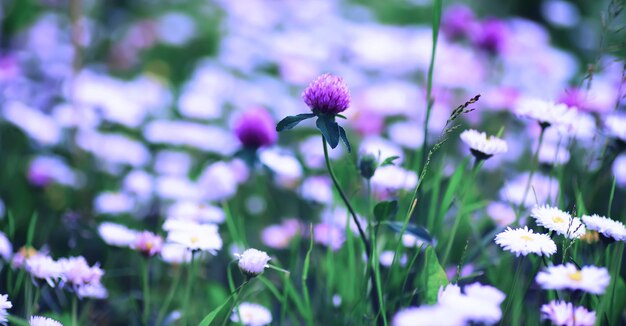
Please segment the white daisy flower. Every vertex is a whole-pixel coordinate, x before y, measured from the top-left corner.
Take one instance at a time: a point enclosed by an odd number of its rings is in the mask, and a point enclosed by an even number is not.
[[[12,304],[8,299],[8,294],[3,294],[5,295],[0,295],[0,324],[5,325],[7,324],[8,320],[7,318],[8,314],[7,310],[11,308],[12,308]]]
[[[544,234],[535,233],[526,226],[523,228],[512,229],[509,227],[495,237],[495,242],[505,250],[515,253],[517,257],[521,255],[525,256],[531,253],[542,255],[549,256],[555,253],[557,249],[556,245],[552,239],[548,235]]]
[[[590,216],[588,215],[583,215],[582,219],[585,224],[589,230],[597,231],[603,235],[608,238],[612,238],[619,241],[626,241],[626,227],[620,222],[595,214]]]
[[[504,140],[494,136],[487,137],[486,133],[471,129],[461,132],[460,136],[461,140],[469,146],[472,154],[479,160],[487,159],[496,154],[504,153],[508,151],[507,143]]]
[[[242,272],[252,277],[259,275],[268,267],[268,263],[271,259],[266,252],[262,251],[252,248],[251,248],[244,251],[243,254],[234,254],[238,259],[238,265]]]
[[[79,298],[85,298],[104,299],[108,297],[108,291],[100,282],[93,283],[85,284],[76,288],[76,293]]]
[[[400,310],[394,316],[392,322],[392,326],[414,326],[418,325],[423,326],[461,326],[466,324],[464,317],[454,311],[450,311],[447,307],[437,305],[433,306],[410,307]]]
[[[581,222],[579,218],[572,218],[570,214],[557,208],[546,205],[544,206],[538,206],[532,209],[531,216],[536,219],[537,224],[557,233],[565,236],[571,239],[578,239],[586,233],[586,228]]]
[[[63,324],[53,319],[45,317],[39,316],[31,316],[29,320],[29,325],[32,326],[63,326]]]
[[[560,290],[565,289],[576,290],[580,290],[599,295],[604,292],[610,281],[610,276],[606,268],[593,266],[584,266],[580,271],[574,264],[568,263],[567,264],[548,267],[547,270],[538,273],[536,279],[537,283],[544,289]]]
[[[541,309],[542,317],[545,319],[549,319],[555,326],[591,326],[595,325],[596,315],[595,311],[590,311],[583,307],[573,307],[571,303],[560,301],[551,301],[550,303],[542,305]]]
[[[178,223],[183,221],[177,221],[175,226],[169,225],[171,228],[167,238],[169,242],[177,243],[182,245],[191,250],[196,250],[207,251],[214,254],[221,249],[223,244],[216,225],[210,224],[198,224],[191,222]],[[168,220],[164,226],[165,230],[167,223],[171,220]]]
[[[241,323],[245,326],[261,326],[270,324],[272,321],[272,315],[270,311],[265,307],[261,305],[253,303],[248,302],[244,302],[239,304],[238,308],[239,312],[233,311],[231,318],[232,322]],[[239,318],[240,318],[241,316],[241,322]]]
[[[552,125],[566,125],[571,124],[575,117],[577,112],[575,109],[570,109],[566,104],[558,104],[550,101],[546,101],[534,98],[522,98],[517,102],[516,112],[519,116],[536,120],[544,129]]]
[[[191,252],[184,246],[179,244],[173,243],[165,243],[162,248],[160,255],[162,260],[167,263],[175,265],[179,265],[189,263],[191,260]]]
[[[61,264],[54,260],[50,257],[45,255],[36,255],[27,259],[25,265],[26,270],[32,277],[44,280],[52,287],[55,287],[55,283],[62,278],[63,274],[63,269]]]

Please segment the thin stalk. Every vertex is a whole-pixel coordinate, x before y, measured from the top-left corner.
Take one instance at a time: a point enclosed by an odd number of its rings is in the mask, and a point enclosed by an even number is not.
[[[143,292],[143,308],[142,321],[144,325],[148,324],[149,315],[150,311],[150,297],[149,274],[149,267],[150,262],[148,257],[143,262],[143,272],[142,276]]]
[[[435,59],[436,55],[436,50],[438,39],[442,7],[442,0],[435,0],[434,4],[432,34],[432,41],[431,56],[429,66],[427,84],[427,92],[426,97],[427,107],[425,120],[423,129],[424,129],[422,149],[422,157],[420,170],[422,170],[425,164],[427,157],[428,131],[428,126],[431,113],[434,102],[432,98],[432,91]]]
[[[527,196],[530,189],[532,179],[535,172],[538,166],[538,158],[541,147],[543,142],[545,131],[547,127],[541,125],[541,130],[538,143],[533,159],[533,167],[529,174],[529,176],[525,187],[524,194],[516,212],[516,219],[514,224],[518,224],[520,218],[522,207],[524,207]]]
[[[25,298],[24,296],[25,304],[25,319],[29,319],[32,314],[32,292],[33,284],[26,281],[25,284]]]
[[[331,166],[328,152],[327,143],[324,137],[322,136],[323,147],[326,165],[334,185],[337,190],[351,215],[353,220],[357,227],[360,236],[365,248],[368,263],[371,264],[371,254],[372,256],[371,246],[359,221],[357,215],[340,185]],[[374,309],[374,314],[377,315],[380,311],[378,292],[374,290],[371,297],[372,305]],[[370,277],[372,284],[375,288],[376,282],[375,271],[371,270]]]
[[[481,165],[482,160],[476,158],[472,169],[470,181],[465,185],[465,191],[460,202],[459,207],[459,211],[458,215],[455,219],[452,230],[451,231],[450,238],[446,246],[443,257],[442,264],[444,267],[448,263],[448,259],[455,239],[456,234],[460,225],[461,220],[463,216],[462,211],[469,191],[467,191],[468,187],[472,185],[482,164]]]
[[[373,214],[372,201],[371,180],[367,178],[367,189],[368,227],[372,248],[372,267],[374,271],[376,281],[373,285],[378,296],[380,309],[379,310],[379,315],[382,315],[383,323],[386,326],[388,325],[384,300],[383,299],[382,286],[380,270],[380,265],[378,260],[377,241],[377,227],[375,228],[371,217]]]
[[[508,312],[512,302],[515,298],[516,292],[516,287],[519,276],[520,275],[524,259],[524,257],[521,257],[518,262],[518,264],[514,275],[513,282],[509,291],[510,295],[508,299],[506,304],[505,309],[502,313],[502,318],[500,324],[501,325],[503,325],[507,312]]]
[[[191,288],[196,275],[196,266],[197,264],[195,259],[195,252],[192,251],[191,261],[190,263],[187,284],[185,292],[183,310],[185,311],[183,319],[183,325],[189,325],[189,313],[190,311],[189,306],[189,302],[192,290]]]
[[[166,298],[162,305],[157,318],[156,325],[158,326],[164,318],[168,308],[173,298],[181,278],[182,272],[182,268],[178,266],[173,282],[172,282]]]

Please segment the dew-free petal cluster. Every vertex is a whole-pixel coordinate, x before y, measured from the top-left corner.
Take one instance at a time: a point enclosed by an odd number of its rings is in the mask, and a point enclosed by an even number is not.
[[[524,228],[513,229],[509,227],[504,231],[496,235],[495,242],[505,250],[513,253],[517,256],[525,256],[531,253],[541,256],[550,256],[556,252],[557,248],[555,242],[546,234],[534,233],[532,230],[525,226]]]
[[[603,294],[610,281],[610,276],[607,269],[603,267],[589,266],[584,266],[579,270],[573,263],[568,263],[564,265],[558,265],[549,267],[545,270],[538,273],[536,277],[536,281],[543,289],[560,290],[579,290],[599,295]]]
[[[328,73],[318,76],[302,93],[302,97],[304,101],[314,113],[317,112],[324,114],[334,115],[345,111],[350,105],[350,93],[348,88],[342,77],[339,77]]]
[[[626,241],[626,228],[623,223],[606,217],[595,214],[591,215],[583,215],[582,219],[586,226],[588,230],[592,230],[600,233],[605,237],[620,241]]]
[[[573,218],[570,214],[559,209],[548,205],[543,206],[538,206],[532,209],[531,215],[535,220],[537,224],[566,237],[572,239],[579,238],[585,234],[586,230],[585,226],[582,223],[579,218]]]

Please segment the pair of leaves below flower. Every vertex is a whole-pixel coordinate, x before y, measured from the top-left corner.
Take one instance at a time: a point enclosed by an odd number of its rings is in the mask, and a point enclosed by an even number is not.
[[[336,116],[346,119],[340,115],[330,115],[310,113],[305,114],[300,114],[293,116],[288,116],[283,119],[277,124],[276,129],[279,132],[291,129],[304,120],[318,116],[317,117],[316,125],[332,149],[336,148],[340,139],[343,141],[347,148],[348,152],[351,152],[351,147],[345,131],[343,127],[339,126],[335,119]]]
[[[351,147],[347,138],[345,130],[335,121],[335,116],[327,115],[319,115],[317,120],[316,125],[332,149],[337,147],[340,137],[342,141],[343,141],[347,148],[348,152],[351,152]]]
[[[280,132],[284,130],[288,130],[293,128],[302,121],[311,118],[315,117],[316,115],[312,113],[306,113],[304,114],[300,114],[293,116],[288,116],[283,119],[277,124],[276,129],[277,132]]]

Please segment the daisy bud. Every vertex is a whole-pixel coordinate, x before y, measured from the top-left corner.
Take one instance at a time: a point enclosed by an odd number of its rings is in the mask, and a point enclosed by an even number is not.
[[[477,160],[485,160],[496,154],[507,152],[508,148],[507,143],[503,140],[494,136],[487,137],[486,133],[471,129],[461,132],[460,139],[470,147],[470,151]]]
[[[360,173],[363,178],[368,179],[368,180],[372,178],[378,166],[377,158],[374,155],[370,154],[364,154],[359,161],[359,167]]]
[[[266,252],[251,248],[246,250],[240,255],[236,255],[238,259],[238,265],[241,271],[246,275],[250,277],[254,277],[260,275],[268,265],[269,260],[271,259]]]
[[[234,127],[235,134],[245,148],[257,149],[261,147],[271,146],[277,141],[277,133],[275,129],[275,122],[269,113],[264,108],[253,108],[243,113],[235,120]]]
[[[318,113],[330,115],[336,115],[346,110],[350,104],[350,94],[347,86],[342,78],[327,73],[318,77],[306,88],[302,95],[303,100],[311,109],[314,113]]]

